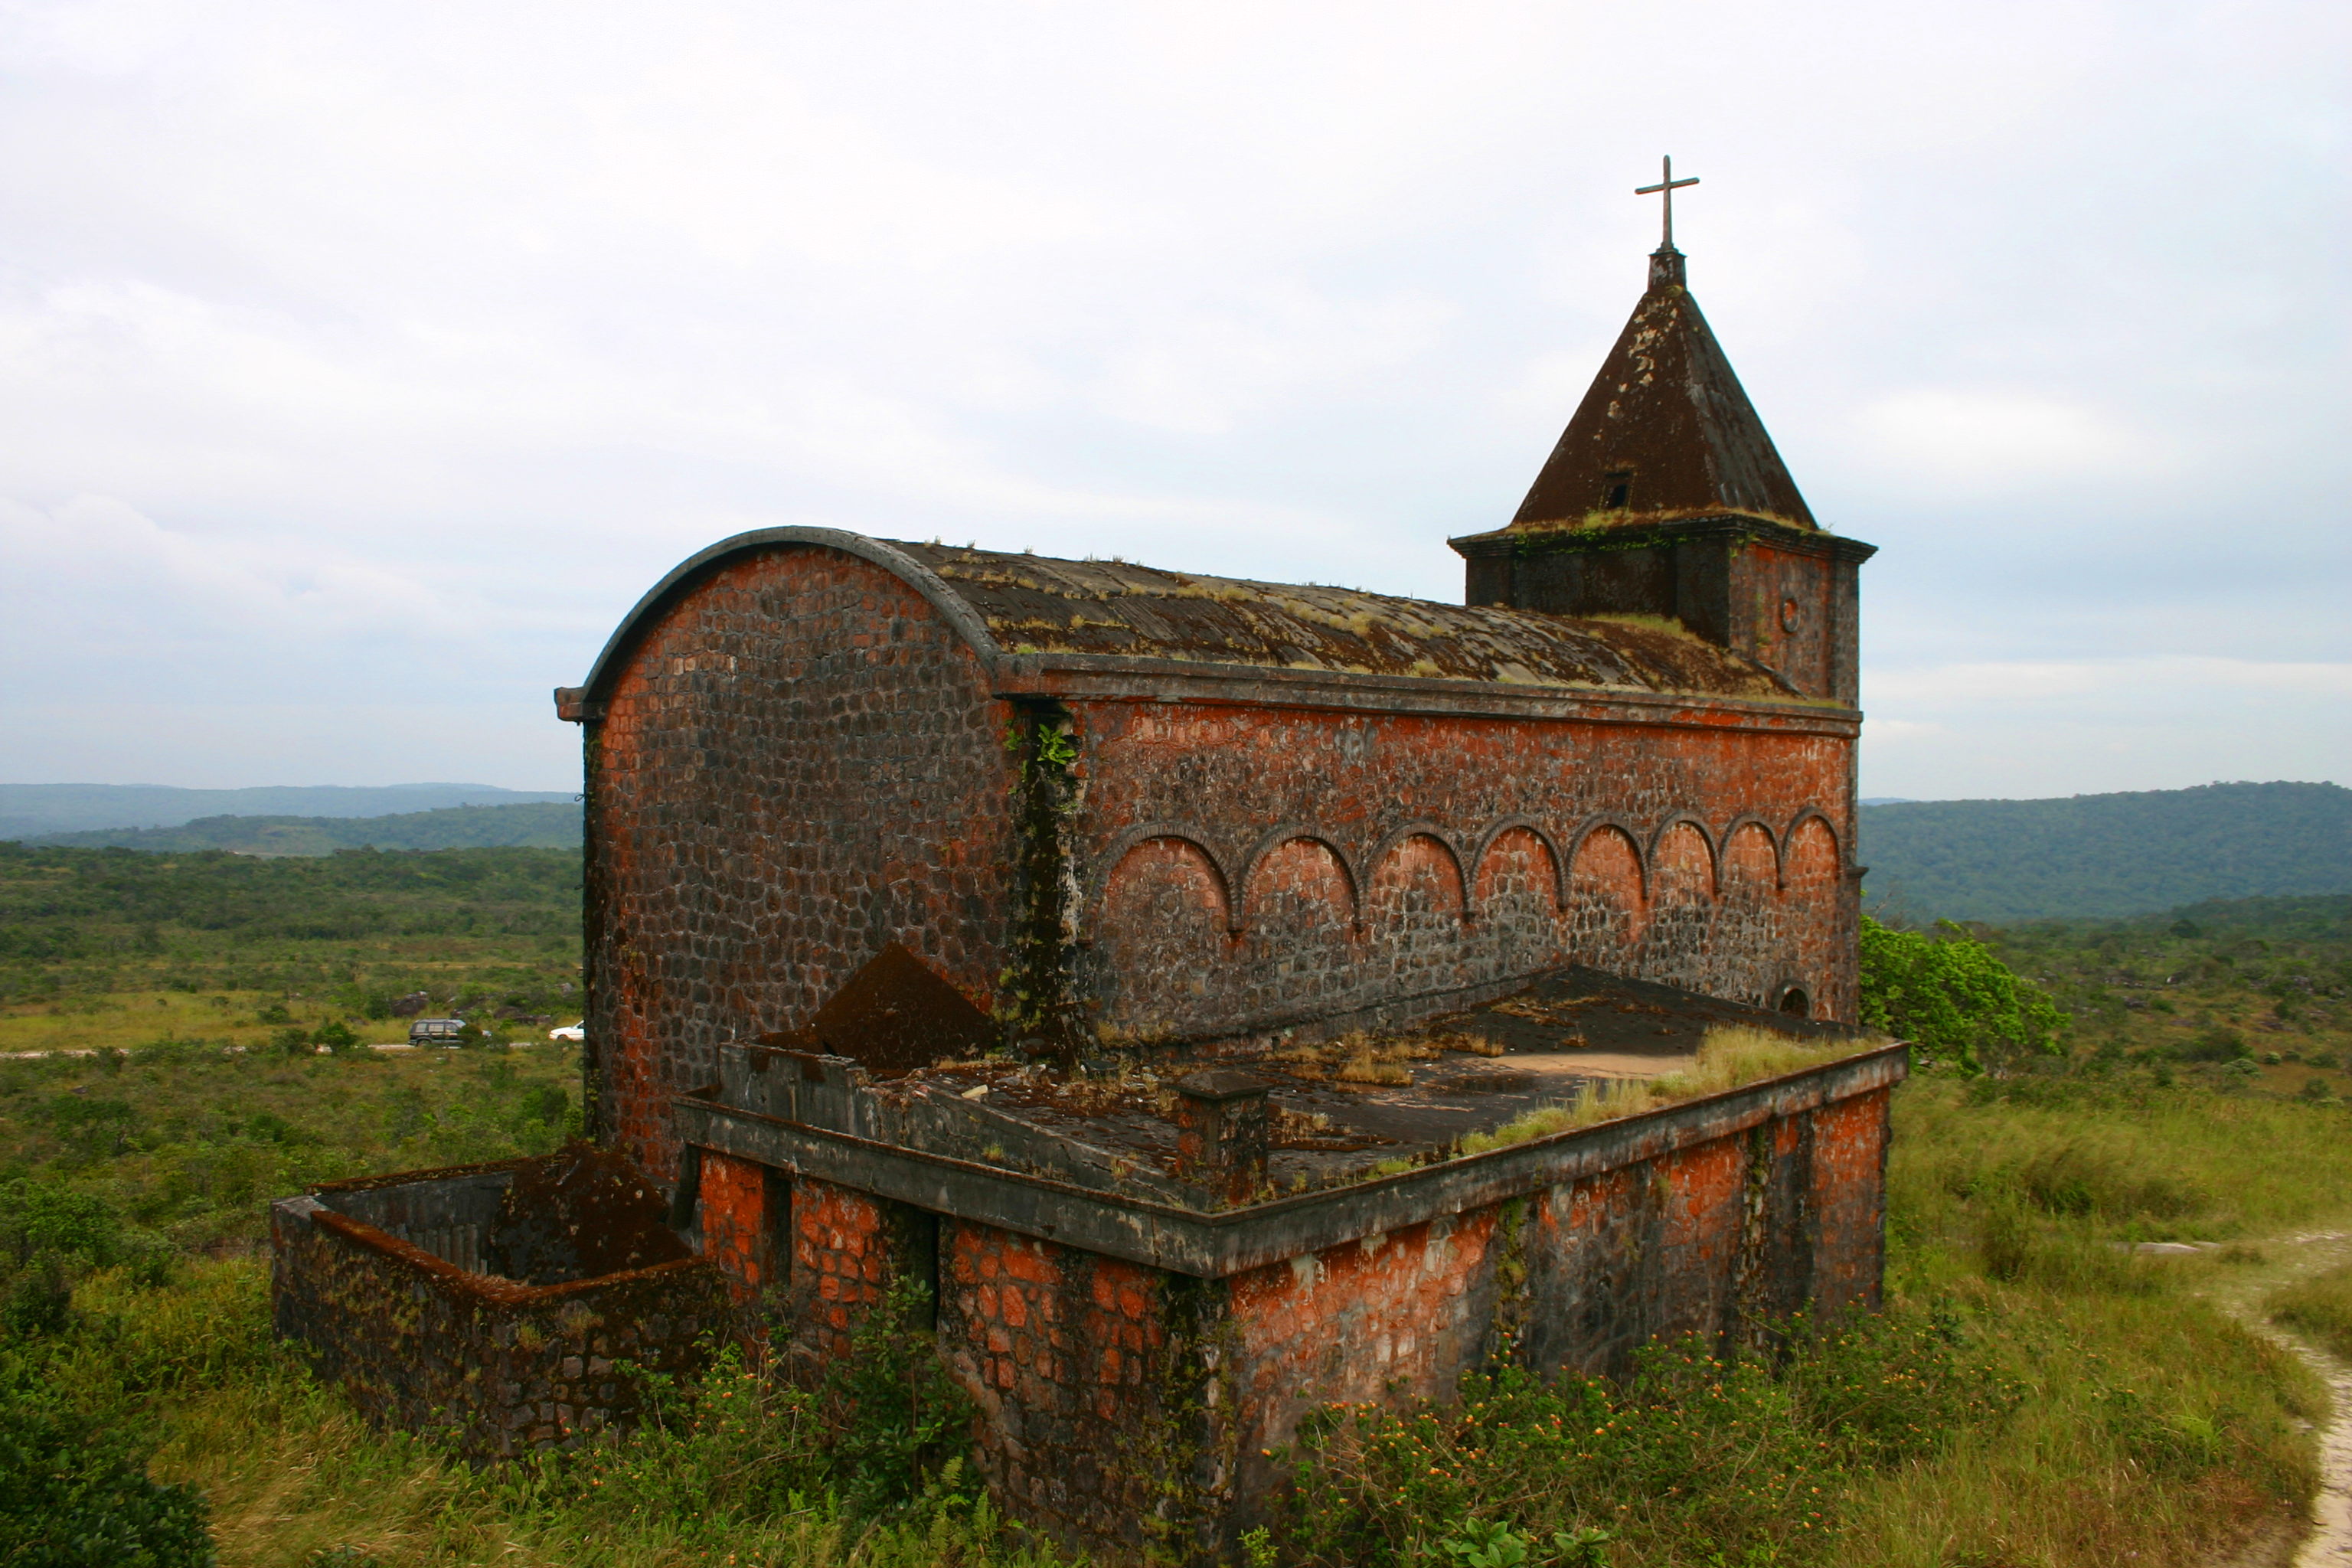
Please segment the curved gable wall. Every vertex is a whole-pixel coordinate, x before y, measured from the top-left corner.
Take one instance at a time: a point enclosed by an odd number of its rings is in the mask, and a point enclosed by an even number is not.
[[[602,1125],[655,1171],[669,1168],[668,1100],[712,1076],[718,1040],[799,1026],[887,942],[901,941],[985,1007],[1003,964],[1013,858],[1003,710],[969,637],[889,563],[800,537],[736,547],[649,597],[598,666],[601,719],[591,726],[588,763],[590,1039],[598,1043]]]

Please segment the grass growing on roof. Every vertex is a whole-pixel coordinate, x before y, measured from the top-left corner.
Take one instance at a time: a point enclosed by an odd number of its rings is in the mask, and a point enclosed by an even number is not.
[[[1803,1039],[1766,1029],[1720,1025],[1708,1030],[1692,1068],[1648,1080],[1620,1080],[1608,1096],[1588,1093],[1570,1104],[1538,1108],[1497,1128],[1466,1136],[1459,1145],[1462,1154],[1474,1154],[1638,1114],[1833,1061],[1868,1047],[1868,1042]]]

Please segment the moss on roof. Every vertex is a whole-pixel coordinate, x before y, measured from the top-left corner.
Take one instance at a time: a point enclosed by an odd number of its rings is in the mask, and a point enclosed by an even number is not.
[[[979,615],[1007,652],[1117,656],[1539,686],[1574,686],[1699,693],[1763,700],[1788,700],[1794,691],[1770,670],[1664,621],[1573,618],[1501,607],[1450,605],[1316,584],[1276,584],[1168,572],[1118,561],[1077,561],[902,542],[891,542],[946,581]]]

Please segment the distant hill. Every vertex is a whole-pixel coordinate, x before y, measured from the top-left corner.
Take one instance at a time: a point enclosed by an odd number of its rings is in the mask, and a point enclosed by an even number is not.
[[[570,792],[524,792],[480,784],[432,783],[373,786],[277,786],[214,790],[151,785],[0,784],[0,840],[109,828],[176,826],[209,816],[353,817],[413,813],[452,806],[569,802]]]
[[[120,828],[46,836],[28,842],[79,847],[120,847],[153,852],[219,850],[264,857],[323,856],[347,848],[428,849],[497,847],[579,848],[583,843],[583,810],[567,797],[561,802],[467,806],[367,817],[213,816],[167,828]]]
[[[2003,922],[2042,918],[2130,916],[2209,900],[2352,892],[2352,791],[2329,783],[2219,784],[2181,790],[2074,796],[2062,799],[1918,802],[1865,806],[1860,812],[1859,859],[1868,867],[1865,903],[1885,902],[1908,920],[1947,918]]]

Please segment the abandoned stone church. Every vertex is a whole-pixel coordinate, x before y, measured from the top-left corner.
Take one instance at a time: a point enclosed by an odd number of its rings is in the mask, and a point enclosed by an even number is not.
[[[1859,867],[1853,864],[1857,567],[1873,551],[1817,525],[1699,310],[1669,241],[1631,321],[1508,524],[1451,541],[1467,567],[1462,605],[782,527],[721,541],[653,586],[557,710],[585,734],[591,1153],[324,1187],[278,1206],[279,1316],[389,1419],[458,1421],[478,1452],[508,1453],[626,1416],[608,1364],[724,1323],[762,1334],[786,1364],[834,1356],[897,1282],[928,1289],[940,1356],[977,1403],[976,1451],[1004,1508],[1046,1531],[1101,1547],[1215,1557],[1254,1520],[1274,1479],[1265,1458],[1313,1404],[1436,1395],[1486,1356],[1606,1372],[1658,1333],[1739,1334],[1794,1309],[1866,1310],[1879,1291],[1887,1100],[1906,1053],[1854,1029]],[[1684,1068],[1726,1026],[1843,1043],[1802,1070],[1619,1116],[1539,1118]],[[415,1303],[434,1347],[401,1343],[393,1299]]]

